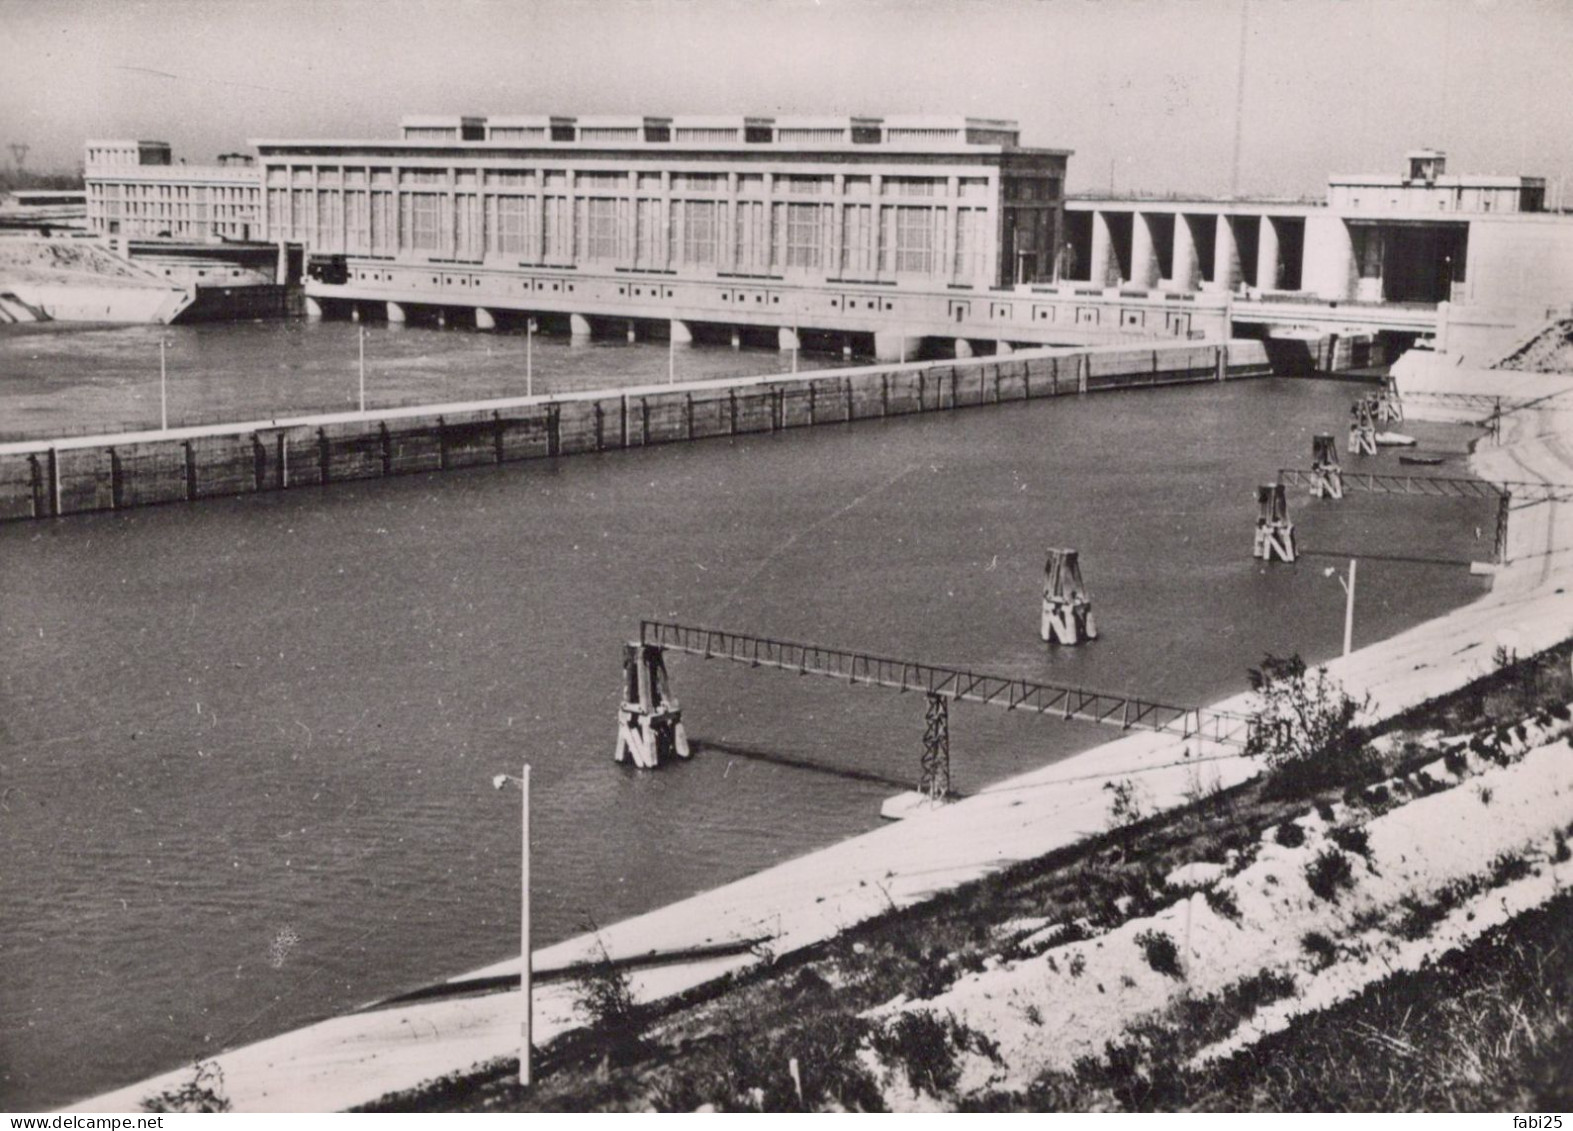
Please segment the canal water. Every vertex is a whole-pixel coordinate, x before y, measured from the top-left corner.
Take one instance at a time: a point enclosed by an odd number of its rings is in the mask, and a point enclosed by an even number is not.
[[[345,321],[272,320],[249,323],[83,327],[57,323],[5,327],[0,333],[0,441],[160,427],[162,395],[171,427],[356,409],[361,395],[361,326]],[[783,353],[777,349],[698,346],[669,349],[668,344],[608,337],[577,343],[565,335],[477,331],[368,322],[364,337],[366,405],[371,408],[567,392],[615,385],[744,376],[846,364],[839,353]],[[160,341],[164,343],[162,391]]]
[[[923,724],[921,699],[674,656],[669,670],[700,753],[692,762],[645,774],[612,764],[622,645],[644,617],[662,617],[1186,702],[1204,702],[1245,687],[1246,668],[1268,652],[1326,659],[1341,643],[1343,592],[1323,570],[1360,555],[1357,645],[1437,615],[1483,592],[1466,562],[1489,555],[1492,516],[1484,502],[1353,495],[1340,505],[1293,498],[1305,559],[1267,568],[1250,558],[1255,485],[1282,465],[1305,465],[1314,431],[1340,429],[1357,387],[1332,381],[1266,380],[1051,400],[287,493],[0,526],[0,1106],[29,1109],[71,1100],[517,953],[518,797],[491,790],[493,774],[534,766],[535,924],[542,944],[659,905],[876,826],[880,800],[914,783]],[[965,792],[1111,738],[1110,730],[962,705],[951,714],[955,786]],[[1089,647],[1050,651],[1036,639],[1044,549],[1078,547],[1103,636]],[[243,386],[256,356],[243,326],[233,358],[210,336],[210,369]],[[1415,425],[1424,442],[1459,471],[1464,434]],[[341,352],[346,338],[333,325],[300,331],[303,353]],[[90,359],[107,330],[54,337]],[[475,343],[447,333],[465,358]]]

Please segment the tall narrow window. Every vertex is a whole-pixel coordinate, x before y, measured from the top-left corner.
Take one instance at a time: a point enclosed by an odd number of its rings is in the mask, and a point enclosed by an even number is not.
[[[786,266],[790,268],[819,268],[821,261],[820,206],[811,204],[790,204],[787,208],[787,227]]]
[[[684,210],[683,243],[684,259],[686,263],[694,265],[713,266],[716,262],[717,228],[717,204],[707,201],[687,201],[682,204]]]

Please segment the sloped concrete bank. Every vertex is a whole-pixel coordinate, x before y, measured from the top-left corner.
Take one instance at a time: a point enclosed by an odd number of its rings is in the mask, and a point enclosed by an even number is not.
[[[750,951],[635,971],[633,989],[644,1000],[671,995],[770,958],[823,940],[850,926],[1105,830],[1108,802],[1104,782],[1138,774],[1154,806],[1173,807],[1198,786],[1229,786],[1254,775],[1257,766],[1234,753],[1137,733],[999,784],[946,808],[876,830],[722,887],[602,929],[599,940],[611,955],[623,959],[768,936],[770,943]],[[304,1111],[342,1109],[518,1049],[519,995],[502,993],[437,1000],[346,1015],[221,1054],[225,1090],[237,1111]],[[1565,592],[1573,573],[1573,525],[1568,502],[1552,500],[1516,509],[1510,526],[1509,560],[1487,597],[1327,665],[1353,694],[1372,693],[1374,717],[1392,716],[1492,672],[1499,645],[1527,655],[1573,636],[1573,602]],[[1481,445],[1473,462],[1487,478],[1573,482],[1573,412],[1563,405],[1573,380],[1549,384],[1540,379],[1538,404],[1506,416],[1499,443]],[[534,1013],[536,1042],[545,1042],[577,1024],[573,986],[560,983],[539,988]],[[190,1080],[188,1066],[84,1101],[72,1110],[114,1111],[135,1109],[141,1099]],[[582,935],[534,953],[537,968],[572,965],[598,956],[598,939]],[[454,980],[517,973],[517,958]],[[1221,710],[1245,710],[1247,695],[1214,705]],[[1489,393],[1500,374],[1479,378]]]

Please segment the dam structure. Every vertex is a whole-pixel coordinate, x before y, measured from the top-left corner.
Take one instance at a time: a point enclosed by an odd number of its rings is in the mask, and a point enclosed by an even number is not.
[[[832,117],[470,116],[406,116],[393,139],[262,140],[210,167],[172,165],[167,142],[91,141],[85,151],[88,228],[104,237],[136,239],[133,254],[157,256],[159,242],[257,243],[276,247],[276,282],[303,287],[308,314],[492,328],[534,317],[577,337],[614,334],[683,342],[769,337],[785,349],[836,346],[886,360],[1006,352],[1018,345],[1088,346],[1126,340],[1259,338],[1310,369],[1378,364],[1415,342],[1474,353],[1502,348],[1573,302],[1573,216],[1548,204],[1545,178],[1449,173],[1445,152],[1415,149],[1398,172],[1329,175],[1324,196],[1295,200],[1065,193],[1070,150],[1024,146],[1015,121],[957,116]]]

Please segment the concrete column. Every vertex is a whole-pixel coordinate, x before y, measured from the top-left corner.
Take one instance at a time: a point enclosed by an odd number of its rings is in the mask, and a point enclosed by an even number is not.
[[[395,302],[386,302],[387,322],[401,325],[407,321],[407,314],[403,305]]]
[[[778,347],[780,351],[789,351],[801,349],[800,339],[796,330],[788,327],[781,327],[778,331]]]
[[[954,351],[956,359],[967,359],[975,356],[971,342],[963,338],[955,339]]]
[[[1345,300],[1354,297],[1357,277],[1352,234],[1347,223],[1339,216],[1311,215],[1305,221],[1303,287],[1320,297],[1332,301]]]
[[[1275,290],[1279,285],[1282,266],[1281,262],[1279,237],[1276,221],[1271,217],[1265,215],[1260,218],[1256,270],[1256,287],[1265,290]]]
[[[591,324],[585,316],[578,314],[570,314],[570,333],[572,338],[579,339],[587,339],[591,337]]]
[[[687,323],[673,318],[670,322],[670,341],[675,345],[688,345],[693,343],[693,334],[691,328]]]
[[[1001,340],[996,343],[995,356],[1006,356],[1014,354],[1015,350],[1014,346],[1009,341]]]
[[[1239,283],[1241,273],[1238,247],[1231,218],[1220,213],[1217,218],[1214,248],[1214,264],[1212,289],[1231,293]]]
[[[874,333],[874,346],[876,361],[885,362],[912,360],[917,357],[923,340],[921,336],[914,336],[892,331],[882,331]]]
[[[278,246],[275,283],[281,285],[289,283],[288,272],[288,260],[287,243],[283,240],[278,240]],[[127,248],[124,239],[118,243],[118,253],[124,258],[127,253]]]
[[[496,319],[493,313],[484,307],[477,307],[475,311],[475,322],[477,330],[490,331],[496,329]]]
[[[1147,214],[1134,211],[1132,226],[1132,256],[1131,281],[1133,285],[1147,288],[1156,287],[1160,278],[1159,261],[1154,243],[1152,230]]]
[[[1089,279],[1093,286],[1105,287],[1110,285],[1111,266],[1113,259],[1111,234],[1106,217],[1101,211],[1095,211],[1092,215],[1092,234],[1089,271]]]
[[[307,295],[304,299],[304,305],[307,318],[316,320],[323,318],[323,309],[319,300]]]
[[[1189,218],[1181,213],[1176,213],[1175,217],[1172,267],[1173,275],[1171,282],[1176,289],[1189,292],[1198,289],[1199,269],[1194,233]]]

